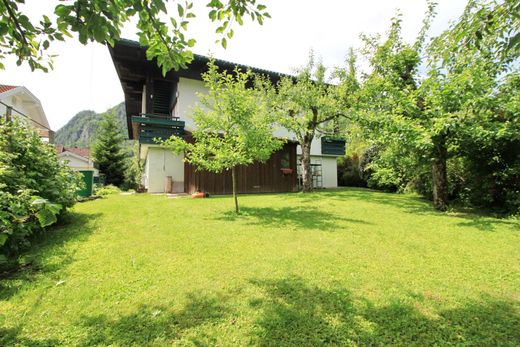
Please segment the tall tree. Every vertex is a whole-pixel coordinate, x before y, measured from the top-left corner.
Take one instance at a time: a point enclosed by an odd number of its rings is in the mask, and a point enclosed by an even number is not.
[[[236,213],[239,213],[237,190],[237,166],[250,164],[256,161],[263,162],[270,158],[272,153],[281,148],[284,140],[273,137],[275,119],[273,115],[271,102],[274,92],[269,83],[263,78],[248,71],[243,72],[236,68],[231,74],[226,71],[220,72],[213,61],[209,63],[208,70],[203,76],[203,80],[208,89],[208,94],[199,94],[200,104],[194,111],[193,116],[195,127],[192,133],[195,142],[190,143],[178,137],[171,137],[163,145],[177,153],[184,150],[185,160],[200,169],[218,173],[227,170],[231,170],[232,178],[232,187]],[[252,89],[249,84],[254,84]]]
[[[311,151],[312,141],[325,133],[329,133],[334,130],[335,120],[339,118],[341,106],[338,87],[329,83],[330,81],[326,75],[326,69],[322,63],[316,63],[311,53],[308,64],[299,71],[297,78],[283,77],[278,85],[278,89],[276,106],[280,124],[294,134],[301,148],[301,165],[303,192],[312,192]]]
[[[124,139],[119,130],[116,119],[112,113],[107,113],[104,120],[101,122],[93,148],[93,160],[98,167],[101,173],[105,174],[107,184],[112,184],[118,186],[122,185],[124,182],[126,166],[126,155],[123,148],[124,143]]]
[[[380,43],[377,37],[365,37],[371,71],[363,82],[359,122],[364,123],[369,135],[383,149],[376,164],[372,166],[375,175],[382,181],[400,181],[405,184],[411,181],[416,173],[422,174],[425,167],[429,166],[432,197],[434,206],[440,210],[446,209],[448,202],[448,163],[450,157],[459,157],[462,153],[461,143],[468,143],[468,136],[477,138],[482,135],[482,125],[490,118],[497,117],[492,111],[496,92],[504,79],[500,77],[514,66],[516,50],[497,43],[506,42],[510,43],[515,36],[515,15],[503,10],[510,2],[471,1],[460,19],[424,49],[425,35],[434,12],[434,5],[430,2],[422,29],[414,45],[405,43],[401,35],[401,21],[399,15],[393,19],[391,28],[385,41]],[[479,40],[465,39],[465,35],[474,35],[473,26],[484,13],[487,18],[494,18],[489,27],[494,29],[477,35]],[[426,75],[420,75],[419,66],[425,62]],[[467,46],[461,47],[460,40],[469,42]]]
[[[53,16],[42,15],[38,22],[25,15],[24,0],[1,0],[0,4],[0,69],[3,68],[1,60],[9,55],[17,57],[19,65],[26,61],[32,70],[39,69],[45,71],[52,67],[52,56],[45,53],[53,41],[63,41],[67,38],[73,38],[72,33],[76,33],[80,42],[85,44],[89,41],[95,41],[103,44],[107,43],[113,45],[115,40],[119,38],[124,25],[132,22],[136,19],[139,40],[141,44],[148,47],[147,52],[148,59],[157,58],[157,62],[165,74],[169,70],[182,68],[194,58],[191,49],[195,43],[195,39],[188,36],[188,24],[195,17],[193,2],[188,1],[148,0],[120,0],[116,1],[96,0],[52,1],[56,4]],[[260,24],[271,16],[266,11],[266,6],[259,4],[254,0],[208,0],[206,6],[209,17],[217,25],[216,32],[223,47],[227,47],[227,40],[233,37],[233,23],[242,25],[245,18],[249,17]],[[169,21],[164,21],[165,16]]]

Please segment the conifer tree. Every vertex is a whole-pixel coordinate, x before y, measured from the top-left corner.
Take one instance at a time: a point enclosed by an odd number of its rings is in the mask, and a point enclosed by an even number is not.
[[[102,174],[104,174],[106,178],[105,180],[106,184],[112,184],[116,186],[122,185],[124,181],[124,175],[126,167],[126,156],[123,149],[124,139],[120,132],[115,118],[112,113],[108,113],[105,118],[101,123],[99,127],[93,149],[93,159]]]

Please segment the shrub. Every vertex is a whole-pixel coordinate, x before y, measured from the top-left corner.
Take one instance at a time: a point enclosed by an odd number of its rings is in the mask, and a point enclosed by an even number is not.
[[[338,182],[340,186],[366,187],[366,181],[362,178],[359,163],[359,155],[355,154],[351,156],[339,157],[338,160]]]
[[[32,234],[55,222],[58,214],[75,203],[76,199],[76,193],[82,183],[79,175],[66,166],[60,163],[53,146],[43,143],[37,134],[23,123],[0,120],[0,256],[14,258],[22,248],[29,245],[29,239]]]
[[[94,193],[99,196],[106,196],[112,194],[116,194],[121,192],[121,190],[117,187],[113,185],[107,185],[96,189],[96,191]]]

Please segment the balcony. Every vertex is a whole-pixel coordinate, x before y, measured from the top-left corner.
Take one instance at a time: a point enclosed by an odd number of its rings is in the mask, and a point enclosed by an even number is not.
[[[328,155],[332,155],[341,156],[345,155],[345,140],[341,139],[334,138],[328,137],[322,137],[321,140],[321,150],[322,154]]]
[[[138,139],[140,144],[156,144],[169,138],[172,136],[178,136],[180,137],[184,135],[184,130],[185,122],[181,121],[177,118],[173,118],[167,115],[149,114],[142,114],[138,116],[132,116],[132,121],[134,132],[134,138]]]

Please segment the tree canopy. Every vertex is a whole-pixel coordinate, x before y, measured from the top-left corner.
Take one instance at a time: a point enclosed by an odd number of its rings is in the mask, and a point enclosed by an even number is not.
[[[236,167],[240,165],[247,165],[257,161],[262,162],[267,160],[273,152],[281,148],[285,140],[273,137],[275,118],[272,109],[272,96],[274,92],[269,83],[262,77],[254,74],[250,71],[243,72],[237,68],[232,73],[225,71],[219,71],[215,63],[211,61],[208,66],[208,71],[203,75],[203,79],[208,89],[208,94],[198,94],[200,103],[193,113],[195,127],[192,131],[194,142],[189,142],[174,136],[164,142],[165,146],[176,152],[184,151],[186,161],[194,165],[199,169],[217,173],[227,170],[231,170],[236,213],[239,211],[236,188]],[[249,89],[251,82],[254,87]]]
[[[193,55],[190,49],[196,44],[195,38],[189,34],[188,25],[196,15],[193,9],[193,2],[188,1],[148,0],[150,1],[134,0],[107,1],[103,0],[76,0],[66,2],[55,0],[54,15],[43,14],[39,20],[33,20],[25,13],[24,0],[2,0],[0,4],[0,68],[3,68],[2,60],[7,56],[16,56],[18,65],[27,62],[31,69],[47,71],[52,67],[52,56],[46,53],[53,41],[63,41],[67,39],[74,39],[74,33],[81,43],[85,44],[90,41],[113,45],[120,36],[122,27],[133,20],[137,20],[137,32],[140,44],[147,46],[147,59],[155,58],[164,73],[172,69],[184,68],[192,59]],[[260,24],[270,16],[265,6],[253,0],[209,0],[206,5],[209,17],[215,24],[220,43],[226,49],[228,39],[233,37],[235,23],[242,25],[247,18]]]
[[[517,109],[518,93],[511,88],[518,73],[518,52],[514,43],[518,32],[518,21],[513,13],[506,13],[504,9],[511,7],[511,2],[471,1],[460,19],[440,35],[428,42],[425,36],[434,12],[434,6],[431,2],[425,17],[423,28],[414,44],[403,42],[401,31],[401,20],[399,14],[394,18],[387,36],[381,43],[378,37],[363,36],[367,45],[363,51],[370,64],[370,71],[363,80],[356,107],[356,123],[362,127],[370,145],[377,150],[377,156],[372,149],[370,168],[372,181],[383,187],[393,186],[399,189],[414,186],[433,198],[434,205],[439,209],[446,209],[449,199],[466,194],[485,196],[496,205],[508,199],[508,191],[518,191],[518,170],[512,169],[519,163],[518,156],[507,154],[518,146],[519,133],[512,110]],[[494,22],[489,24],[493,29],[475,35],[475,24],[484,14]],[[487,147],[491,142],[500,153]],[[478,179],[479,185],[470,184],[471,179]],[[479,194],[478,189],[486,189],[487,193]],[[504,90],[511,91],[506,96]]]

